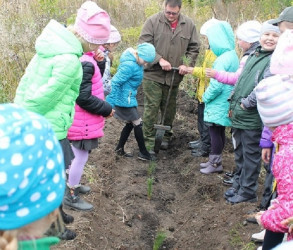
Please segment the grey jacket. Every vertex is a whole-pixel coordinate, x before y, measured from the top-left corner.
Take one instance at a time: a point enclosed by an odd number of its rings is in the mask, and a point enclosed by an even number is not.
[[[172,76],[172,72],[163,71],[158,61],[162,58],[168,61],[173,67],[177,67],[183,64],[182,58],[185,56],[190,59],[190,66],[195,66],[195,61],[198,55],[200,46],[198,35],[193,21],[189,18],[181,14],[180,14],[177,26],[174,32],[172,30],[170,24],[166,18],[164,12],[160,12],[155,14],[147,19],[140,34],[139,43],[148,42],[154,45],[156,49],[156,57],[154,62],[148,66],[145,70],[144,78],[164,84],[170,85]],[[175,74],[174,85],[179,85],[183,77],[177,73]]]

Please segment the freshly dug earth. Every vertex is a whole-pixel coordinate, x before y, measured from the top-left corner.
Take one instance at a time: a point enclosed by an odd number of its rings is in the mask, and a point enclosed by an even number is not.
[[[227,127],[227,141],[223,157],[224,172],[220,174],[204,175],[199,172],[199,164],[208,158],[193,158],[188,147],[188,142],[198,138],[196,109],[196,102],[181,91],[178,98],[178,107],[173,129],[174,135],[170,149],[159,152],[157,161],[153,166],[155,170],[151,171],[151,164],[137,159],[138,148],[132,132],[126,146],[126,150],[134,153],[134,158],[123,158],[115,155],[114,150],[124,124],[113,118],[106,120],[105,135],[101,140],[99,148],[92,151],[83,178],[83,183],[89,184],[92,189],[91,193],[82,197],[94,205],[94,211],[84,212],[69,210],[64,210],[74,216],[76,221],[67,227],[76,231],[78,236],[72,241],[64,241],[52,249],[113,249],[128,250],[141,249],[146,250],[153,249],[155,238],[161,231],[167,236],[159,249],[205,249],[209,250],[216,249],[256,249],[256,245],[250,241],[251,234],[262,230],[258,225],[245,222],[248,212],[255,209],[258,203],[245,203],[234,205],[227,204],[223,196],[224,192],[228,187],[222,184],[225,171],[232,171],[235,164],[229,131]],[[148,196],[148,187],[147,180],[152,177],[154,178],[151,197]],[[138,96],[139,104],[139,111],[143,113],[143,96],[140,89]],[[262,176],[259,182],[259,198],[260,200],[263,187]]]

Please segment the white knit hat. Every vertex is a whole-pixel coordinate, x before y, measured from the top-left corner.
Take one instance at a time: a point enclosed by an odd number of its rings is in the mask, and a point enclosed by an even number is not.
[[[253,43],[259,40],[260,36],[261,27],[262,27],[261,23],[257,21],[252,20],[241,24],[238,28],[236,32],[236,34],[237,38],[241,40],[249,43]]]
[[[257,100],[257,107],[261,118],[265,126],[274,127],[286,124],[293,122],[293,80],[290,76],[286,75],[274,75],[276,76],[269,77],[263,80],[256,86],[255,91],[256,96]]]
[[[200,29],[200,33],[201,35],[205,35],[205,36],[207,35],[207,31],[210,27],[219,22],[220,21],[214,18],[213,18],[211,19],[210,19],[203,24]]]
[[[107,42],[105,43],[116,43],[121,41],[121,36],[118,30],[112,25],[111,26],[111,30],[109,38]]]

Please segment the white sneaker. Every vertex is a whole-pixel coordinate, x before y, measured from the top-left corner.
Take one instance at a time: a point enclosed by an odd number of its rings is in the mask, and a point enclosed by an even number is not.
[[[258,250],[262,250],[262,246],[261,246],[256,249]]]
[[[265,229],[263,230],[262,231],[258,233],[252,234],[251,240],[255,242],[263,242],[266,230]]]

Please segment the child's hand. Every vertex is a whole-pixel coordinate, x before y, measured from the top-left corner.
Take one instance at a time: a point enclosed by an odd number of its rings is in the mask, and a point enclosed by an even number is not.
[[[281,220],[281,224],[286,227],[287,225],[288,229],[288,232],[291,234],[293,231],[293,217],[290,217],[286,219],[282,221]]]
[[[217,72],[216,70],[209,68],[207,68],[205,69],[206,77],[210,78],[214,78]]]
[[[193,67],[187,67],[187,74],[192,74],[192,73],[194,69]]]
[[[113,108],[109,116],[106,117],[106,119],[110,118],[114,115],[115,111]]]
[[[99,49],[94,52],[95,53],[94,58],[96,61],[100,62],[104,60],[104,53]]]
[[[255,217],[258,224],[261,225],[262,225],[261,221],[261,217],[265,211],[258,211],[260,212],[256,213]]]
[[[271,154],[272,150],[271,148],[263,148],[262,151],[262,160],[267,164],[269,164],[271,158]]]
[[[181,65],[177,68],[179,68],[179,73],[180,75],[184,75],[188,73],[187,68],[188,70],[188,67],[184,65]]]

